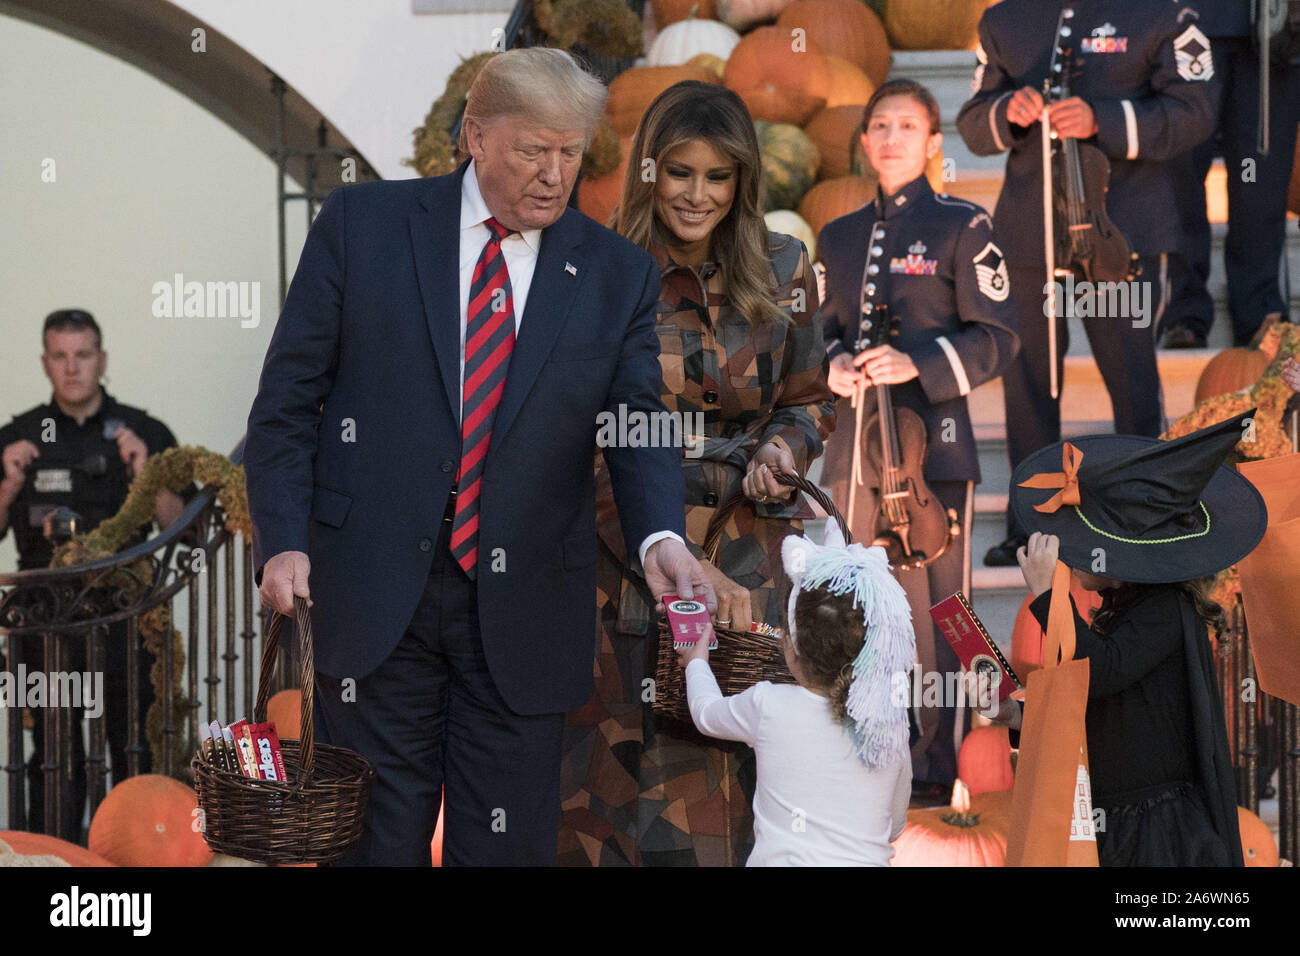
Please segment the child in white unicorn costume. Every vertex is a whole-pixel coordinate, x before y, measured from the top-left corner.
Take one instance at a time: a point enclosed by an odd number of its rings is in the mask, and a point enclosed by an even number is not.
[[[906,595],[891,573],[882,547],[847,546],[834,522],[829,520],[823,546],[793,534],[782,543],[783,564],[793,585],[788,606],[788,635],[782,643],[788,665],[798,684],[760,683],[733,697],[723,697],[708,663],[708,639],[678,653],[685,667],[688,701],[694,725],[705,735],[748,743],[757,754],[757,785],[754,801],[755,845],[746,865],[888,865],[894,851],[890,845],[903,831],[910,796],[911,774],[906,706],[893,692],[896,674],[908,674],[915,662],[915,639]]]

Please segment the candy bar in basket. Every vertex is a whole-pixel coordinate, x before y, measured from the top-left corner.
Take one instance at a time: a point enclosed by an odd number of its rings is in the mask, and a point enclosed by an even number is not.
[[[929,614],[955,651],[966,669],[987,677],[997,685],[999,702],[1017,691],[1022,687],[1019,679],[961,591],[930,608]]]

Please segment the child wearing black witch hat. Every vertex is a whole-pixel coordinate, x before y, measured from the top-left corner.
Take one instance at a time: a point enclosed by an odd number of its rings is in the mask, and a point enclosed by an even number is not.
[[[1085,437],[1047,447],[1021,463],[1012,478],[1011,503],[1021,524],[1034,532],[1017,556],[1027,583],[1036,596],[1029,609],[1046,630],[1056,560],[1074,569],[1085,587],[1104,594],[1090,626],[1074,611],[1077,656],[1091,662],[1086,725],[1093,805],[1105,811],[1098,828],[1099,859],[1102,866],[1242,866],[1236,800],[1221,699],[1217,690],[1207,627],[1223,625],[1222,609],[1207,599],[1204,579],[1241,559],[1260,542],[1268,520],[1263,499],[1249,482],[1222,462],[1249,430],[1252,411],[1173,441],[1116,435]],[[1001,716],[1013,725],[1019,721],[1019,708],[1009,701]]]

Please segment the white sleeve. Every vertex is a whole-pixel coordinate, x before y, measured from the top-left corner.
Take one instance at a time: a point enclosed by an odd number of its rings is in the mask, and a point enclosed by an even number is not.
[[[741,741],[753,746],[756,741],[761,714],[761,696],[766,685],[760,683],[733,697],[724,697],[706,660],[700,659],[691,660],[686,669],[686,684],[689,709],[694,724],[701,733],[717,738]]]
[[[907,822],[906,818],[911,796],[912,773],[911,762],[907,759],[899,769],[895,787],[893,809],[891,820],[892,824],[890,839],[891,843],[901,835]]]

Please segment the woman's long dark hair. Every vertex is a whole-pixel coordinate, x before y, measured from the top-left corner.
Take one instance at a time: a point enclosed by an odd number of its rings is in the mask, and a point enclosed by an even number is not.
[[[1123,615],[1154,587],[1173,586],[1187,594],[1193,603],[1196,614],[1205,624],[1212,635],[1226,631],[1228,622],[1223,608],[1208,597],[1213,578],[1208,577],[1180,582],[1172,585],[1156,585],[1125,582],[1115,588],[1102,591],[1102,604],[1093,612],[1092,627],[1100,633],[1107,633]]]

